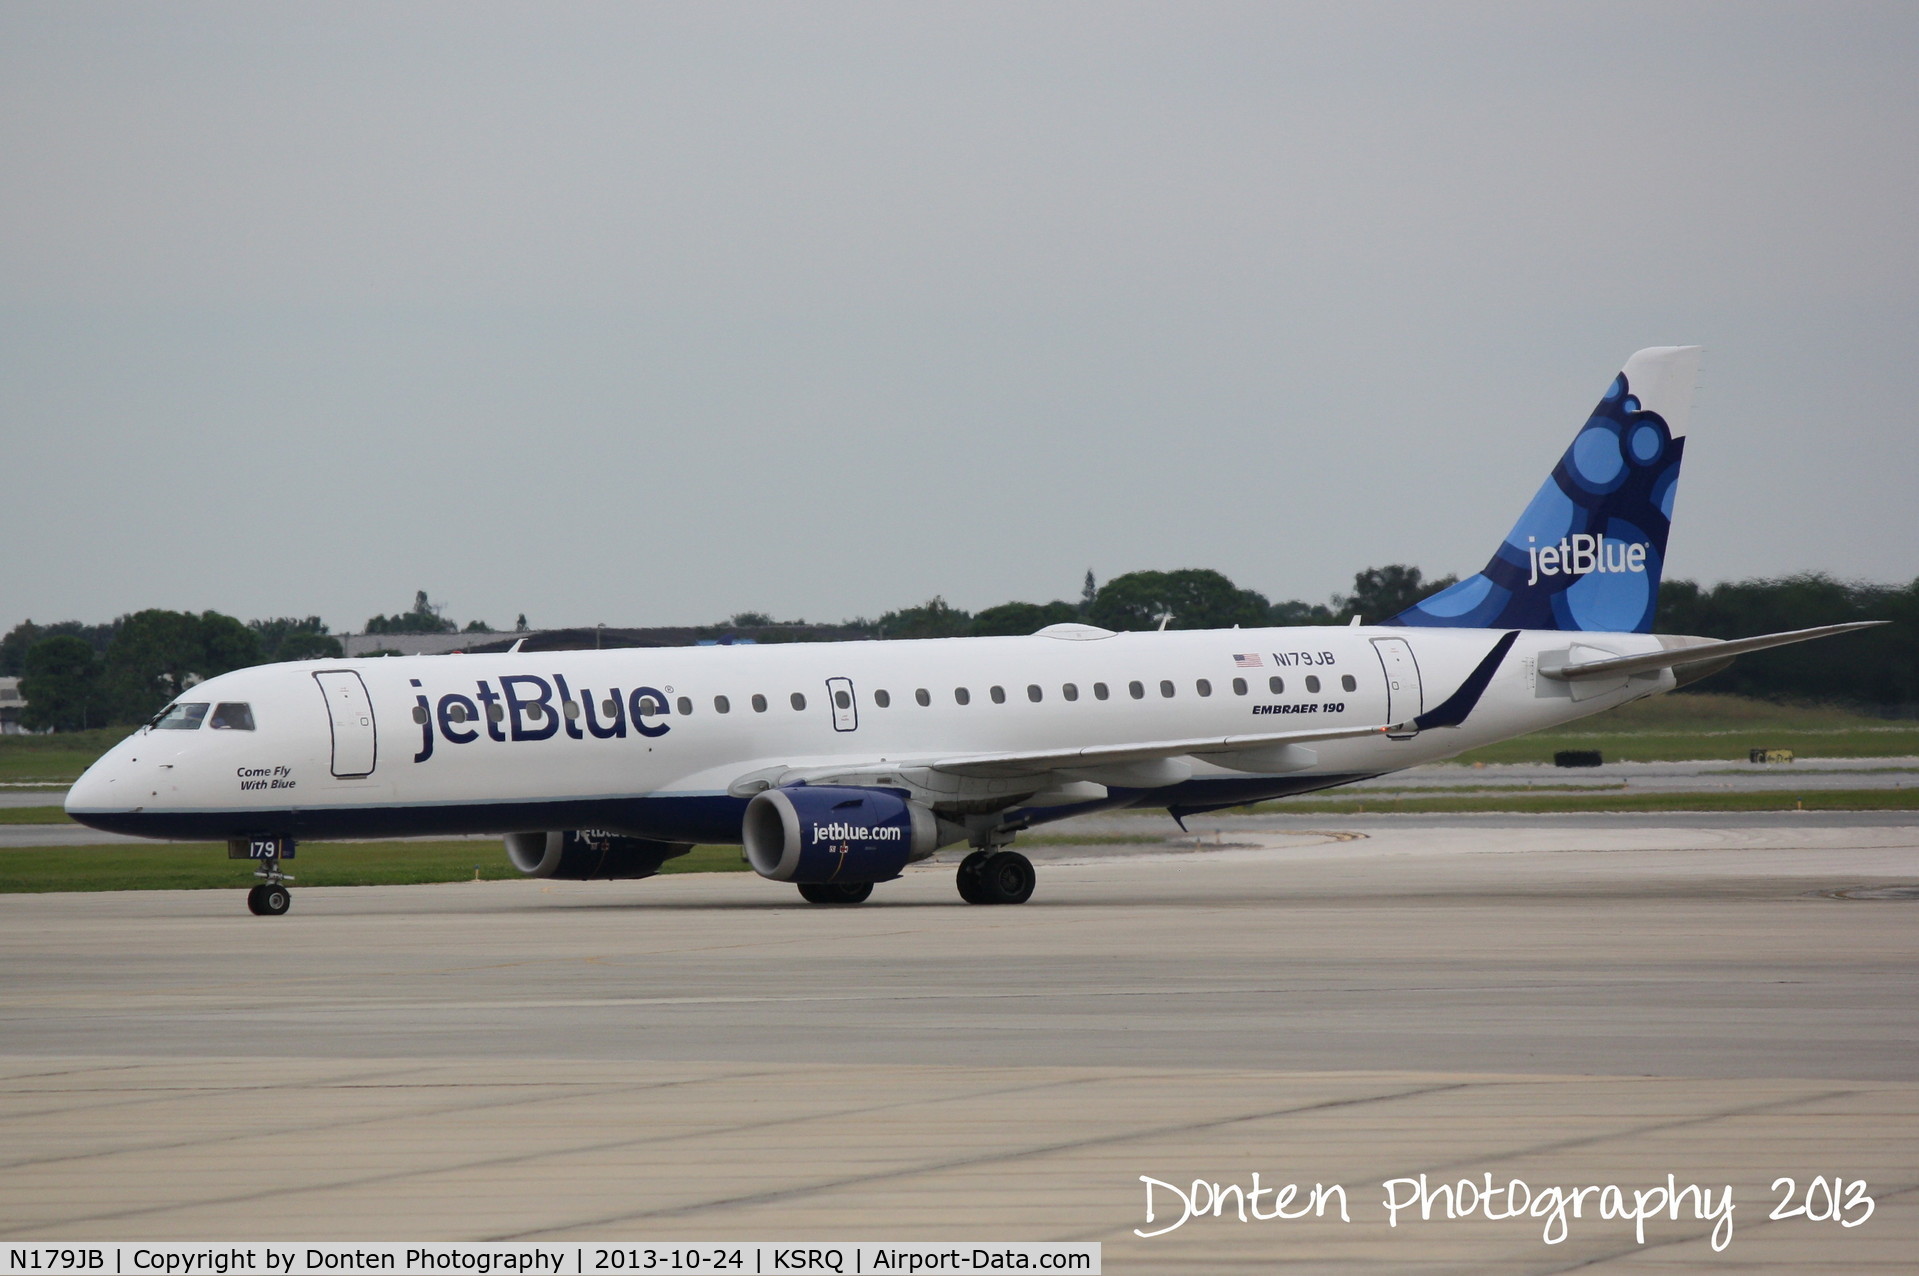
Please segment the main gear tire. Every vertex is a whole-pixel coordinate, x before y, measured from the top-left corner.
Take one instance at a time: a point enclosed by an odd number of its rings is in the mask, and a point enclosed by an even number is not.
[[[968,904],[981,905],[992,902],[986,895],[981,882],[981,870],[993,853],[982,850],[976,850],[967,855],[959,865],[956,875],[956,885],[962,900]]]
[[[872,895],[873,882],[857,883],[804,883],[797,885],[800,894],[808,903],[849,905],[862,903]]]
[[[1036,886],[1036,875],[1033,865],[1023,854],[1011,851],[1000,851],[990,854],[980,868],[978,876],[979,886],[984,902],[995,904],[1022,904],[1030,898]]]

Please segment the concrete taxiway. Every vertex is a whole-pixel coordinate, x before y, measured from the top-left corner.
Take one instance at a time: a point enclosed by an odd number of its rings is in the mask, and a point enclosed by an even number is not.
[[[1324,1269],[1444,1271],[1900,1269],[1919,1245],[1919,827],[1810,815],[1711,825],[1640,816],[1584,824],[1531,816],[1500,827],[1392,817],[1216,821],[1218,849],[1047,847],[1034,901],[1014,909],[957,905],[947,864],[917,868],[858,908],[820,909],[748,875],[689,875],[638,882],[300,890],[288,917],[252,918],[233,891],[0,897],[0,1228],[7,1238],[1098,1239],[1110,1272]],[[1540,1219],[1385,1221],[1383,1181],[1418,1176],[1577,1187],[1732,1186],[1738,1205],[1730,1248],[1715,1256],[1707,1220],[1657,1218],[1640,1245],[1632,1224],[1587,1213],[1549,1246]],[[1148,1240],[1141,1177],[1246,1184],[1341,1183],[1353,1222],[1198,1219]],[[1802,1192],[1815,1175],[1866,1181],[1874,1212],[1862,1225],[1769,1216],[1788,1175]]]

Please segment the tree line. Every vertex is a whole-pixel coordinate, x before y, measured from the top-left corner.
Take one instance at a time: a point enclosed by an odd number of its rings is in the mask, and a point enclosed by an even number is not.
[[[254,664],[341,656],[342,646],[318,616],[243,621],[214,611],[197,613],[148,609],[105,624],[23,622],[0,639],[0,674],[22,678],[22,724],[33,730],[74,730],[143,722],[198,680]],[[1824,643],[1747,655],[1700,687],[1776,699],[1833,701],[1909,715],[1919,709],[1919,578],[1904,586],[1842,581],[1817,573],[1703,586],[1682,579],[1663,583],[1656,625],[1659,632],[1728,638],[1858,620],[1890,620],[1891,625]],[[1352,590],[1322,604],[1291,600],[1275,602],[1211,569],[1131,572],[1098,584],[1089,570],[1077,601],[1011,602],[969,613],[938,598],[878,617],[843,622],[833,635],[892,639],[1029,634],[1049,624],[1075,621],[1121,631],[1342,624],[1381,621],[1454,582],[1454,577],[1426,580],[1418,567],[1391,565],[1357,572]],[[411,611],[368,618],[367,633],[488,632],[479,620],[461,628],[420,590]],[[764,613],[740,613],[711,631],[757,630],[763,642],[785,630],[795,641],[809,638],[805,621],[777,622]]]

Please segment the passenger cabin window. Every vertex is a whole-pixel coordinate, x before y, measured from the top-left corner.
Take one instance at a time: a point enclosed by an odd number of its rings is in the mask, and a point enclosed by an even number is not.
[[[836,690],[833,694],[834,703],[838,709],[845,710],[851,708],[852,702],[850,694],[844,690]]]
[[[1269,678],[1269,690],[1271,694],[1277,695],[1284,693],[1284,680],[1278,676],[1273,676]]]
[[[915,699],[918,705],[925,707],[930,705],[930,694],[928,690],[924,688],[920,688],[915,691]]]
[[[796,692],[791,694],[789,698],[791,706],[795,711],[804,711],[806,707],[806,697],[801,693]]]
[[[1094,696],[1098,700],[1104,701],[1109,698],[1109,690],[1106,683],[1101,682],[1096,682],[1093,687]]]
[[[568,720],[577,720],[581,715],[581,704],[570,699],[563,702],[563,712]]]
[[[954,698],[957,704],[964,706],[970,703],[970,693],[968,689],[964,687],[957,687],[954,691]]]
[[[884,689],[879,689],[874,691],[873,696],[873,700],[876,706],[880,708],[885,708],[890,707],[890,693]]]
[[[1064,699],[1069,702],[1073,702],[1077,701],[1079,694],[1076,684],[1070,683],[1062,684],[1061,692]]]
[[[1036,684],[1030,684],[1027,688],[1027,694],[1028,698],[1031,702],[1038,703],[1042,701],[1043,695],[1041,687]]]
[[[690,715],[692,711],[692,702],[690,698],[682,696],[676,699],[675,706],[678,713],[683,716]]]
[[[205,702],[192,703],[176,703],[169,706],[152,721],[152,728],[158,730],[190,730],[200,728],[210,706]]]
[[[1143,684],[1139,681],[1135,680],[1128,683],[1128,690],[1131,697],[1137,700],[1144,698],[1145,692]]]
[[[714,708],[716,713],[723,714],[730,712],[730,702],[727,696],[717,694],[714,698]]]
[[[1237,677],[1233,679],[1232,686],[1234,694],[1244,696],[1248,694],[1249,688],[1246,679]]]
[[[1159,685],[1161,695],[1165,698],[1172,698],[1175,694],[1175,686],[1173,682],[1169,680],[1162,680]]]
[[[1202,697],[1209,697],[1212,693],[1212,686],[1209,680],[1203,679],[1198,679],[1195,684],[1198,695]]]
[[[412,720],[417,724],[423,725],[427,722],[428,714],[425,707],[416,704],[411,711]],[[216,726],[221,725],[216,722]]]
[[[1341,682],[1342,688],[1347,692],[1354,692],[1357,688],[1357,679],[1352,675],[1342,675]]]
[[[994,704],[1003,704],[1006,700],[1006,695],[1003,686],[995,685],[990,688],[989,694]]]
[[[768,701],[764,695],[755,693],[751,698],[751,704],[753,711],[762,713],[767,711],[768,707]]]
[[[1320,679],[1315,675],[1307,675],[1305,678],[1305,688],[1308,693],[1313,694],[1318,694],[1321,689]]]
[[[209,720],[209,726],[214,729],[222,729],[251,731],[256,728],[249,703],[219,703],[215,708]],[[426,717],[425,710],[416,705],[417,721],[423,724]]]
[[[664,701],[651,695],[646,695],[639,698],[638,705],[638,712],[643,715],[657,715],[667,711]]]

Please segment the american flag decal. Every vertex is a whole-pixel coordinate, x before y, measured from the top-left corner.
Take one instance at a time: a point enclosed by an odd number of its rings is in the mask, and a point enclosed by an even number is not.
[[[1262,660],[1260,655],[1256,653],[1250,654],[1238,654],[1234,655],[1235,666],[1242,668],[1255,668],[1262,667]]]

